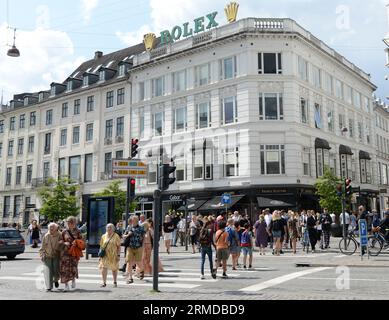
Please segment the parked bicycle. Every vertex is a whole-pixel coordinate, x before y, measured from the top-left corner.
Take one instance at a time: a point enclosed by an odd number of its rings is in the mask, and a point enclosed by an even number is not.
[[[389,244],[382,232],[381,228],[377,227],[372,229],[373,233],[373,235],[369,237],[369,254],[373,256],[377,256],[381,253],[382,249],[387,248],[389,247]]]

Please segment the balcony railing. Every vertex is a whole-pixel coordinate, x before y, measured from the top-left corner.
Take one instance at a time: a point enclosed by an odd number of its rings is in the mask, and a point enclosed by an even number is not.
[[[32,179],[31,184],[31,186],[35,188],[40,187],[47,186],[49,185],[49,181],[51,178],[52,177],[48,177],[44,178],[36,178]]]

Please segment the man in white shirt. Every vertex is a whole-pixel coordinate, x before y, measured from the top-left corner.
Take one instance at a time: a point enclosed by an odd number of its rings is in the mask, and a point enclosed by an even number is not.
[[[346,232],[348,231],[350,223],[350,215],[346,210],[345,213],[345,224]],[[340,216],[340,223],[342,227],[342,231],[343,229],[343,213],[341,213]]]
[[[236,222],[240,222],[241,218],[242,218],[238,211],[235,211],[232,218],[234,220],[234,224]]]
[[[184,243],[186,235],[185,230],[186,232],[186,220],[184,216],[181,216],[181,220],[179,222],[177,226],[178,230],[178,238],[180,241],[180,245],[183,246],[184,246]]]
[[[262,212],[264,213],[264,218],[267,225],[267,227],[269,227],[272,220],[272,216],[270,212],[270,209],[266,209]]]

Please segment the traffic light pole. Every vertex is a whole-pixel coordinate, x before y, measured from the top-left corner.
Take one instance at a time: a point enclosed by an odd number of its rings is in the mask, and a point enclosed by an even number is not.
[[[130,190],[130,186],[131,178],[128,178],[127,181],[127,187],[126,204],[126,212],[125,225],[127,228],[129,218],[130,204],[131,199]]]
[[[162,204],[161,200],[162,194],[160,190],[154,190],[154,208],[153,221],[154,226],[153,249],[153,289],[155,292],[159,292],[158,284],[159,276],[159,249],[160,235],[161,237],[160,231],[162,212]]]
[[[346,221],[345,206],[346,208],[346,200],[344,196],[342,196],[342,217],[343,225],[342,223],[343,235],[343,241],[345,250],[347,250],[346,238],[347,238]]]

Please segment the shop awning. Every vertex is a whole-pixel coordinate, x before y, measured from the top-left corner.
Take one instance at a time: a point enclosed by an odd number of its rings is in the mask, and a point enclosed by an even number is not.
[[[296,207],[295,201],[293,197],[291,196],[279,196],[275,197],[271,197],[273,198],[265,197],[257,197],[258,205],[261,208],[283,208],[287,207],[289,208]]]
[[[194,201],[188,200],[188,211],[197,211],[201,206],[207,202],[207,200],[196,200]],[[185,211],[185,207],[183,206],[181,206],[181,207],[176,210],[178,211]]]
[[[233,206],[243,198],[246,196],[242,195],[232,195],[231,198],[231,204],[227,205],[222,204],[221,201],[222,195],[215,197],[204,204],[200,209],[201,211],[216,210],[220,210],[233,207]]]
[[[325,149],[330,150],[331,148],[328,142],[329,141],[323,140],[325,139],[316,138],[315,143],[315,148],[318,149]]]
[[[359,159],[367,160],[371,160],[370,154],[369,153],[364,151],[360,151],[359,154]]]
[[[344,145],[340,145],[339,148],[339,154],[342,155],[342,154],[347,155],[353,155],[353,152],[352,152],[350,147]]]

